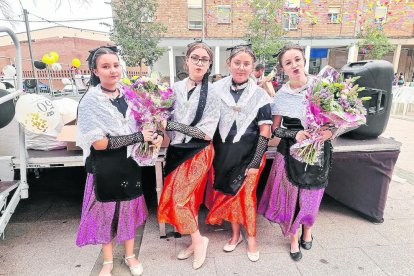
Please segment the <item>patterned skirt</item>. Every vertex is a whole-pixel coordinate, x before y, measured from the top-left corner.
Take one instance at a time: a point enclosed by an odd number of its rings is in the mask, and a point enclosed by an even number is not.
[[[135,238],[137,228],[143,224],[147,218],[148,214],[147,208],[145,202],[144,195],[130,201],[110,202],[100,202],[96,200],[93,183],[93,174],[88,174],[86,182],[84,197],[83,202],[81,219],[77,235],[76,245],[81,246],[92,244],[106,244],[111,242],[115,239],[118,243]]]
[[[267,219],[280,225],[283,235],[287,236],[295,234],[301,224],[310,227],[314,224],[318,213],[320,204],[324,193],[324,188],[312,190],[300,189],[292,184],[287,177],[285,167],[285,160],[283,154],[277,153],[272,165],[268,180],[258,208],[258,213],[264,215]]]
[[[247,176],[236,195],[227,195],[213,189],[213,181],[209,181],[206,196],[206,205],[210,210],[210,211],[206,219],[206,223],[211,224],[221,224],[223,220],[243,225],[249,237],[256,237],[257,201],[256,194],[257,187],[261,173],[265,165],[266,158],[264,155],[257,175]],[[213,177],[213,173],[209,175]]]
[[[158,209],[158,221],[161,223],[168,223],[176,227],[177,231],[182,234],[191,234],[197,231],[198,227],[198,222],[197,220],[199,208],[203,200],[207,179],[208,173],[212,165],[214,153],[213,145],[210,144],[191,158],[187,160],[166,176],[162,193]]]

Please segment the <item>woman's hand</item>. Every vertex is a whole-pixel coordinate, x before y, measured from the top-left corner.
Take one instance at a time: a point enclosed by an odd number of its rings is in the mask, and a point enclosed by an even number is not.
[[[325,141],[331,138],[333,134],[330,130],[326,129],[328,130],[320,130],[319,133],[319,137],[316,139],[319,141]]]
[[[157,134],[157,136],[154,140],[153,138],[152,144],[157,147],[159,148],[159,146],[160,148],[163,141],[163,137],[162,136]]]
[[[246,169],[245,174],[245,176],[257,175],[259,173],[259,169],[253,168],[248,168],[250,169]]]
[[[144,141],[147,142],[152,142],[154,137],[154,130],[152,129],[144,129],[142,132],[142,133],[144,137]]]
[[[302,142],[302,141],[307,139],[311,137],[311,136],[308,132],[304,130],[299,130],[295,137],[295,138],[297,142]]]
[[[204,140],[209,141],[212,139],[211,137],[206,134],[204,138]]]

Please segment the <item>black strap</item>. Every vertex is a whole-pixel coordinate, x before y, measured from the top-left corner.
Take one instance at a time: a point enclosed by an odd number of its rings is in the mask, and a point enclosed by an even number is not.
[[[196,113],[194,119],[190,125],[191,126],[195,126],[201,119],[206,105],[208,89],[208,78],[209,74],[207,73],[206,73],[203,78],[201,86],[200,95],[200,96]]]

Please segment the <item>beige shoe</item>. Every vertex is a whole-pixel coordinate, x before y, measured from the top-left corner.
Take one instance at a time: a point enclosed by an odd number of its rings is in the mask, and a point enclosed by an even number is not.
[[[206,258],[208,245],[209,241],[210,240],[206,237],[202,237],[203,241],[203,252],[202,256],[196,259],[197,258],[194,258],[193,263],[193,269],[197,269],[201,267],[204,263]]]
[[[247,255],[250,261],[254,262],[258,261],[260,256],[259,255],[259,251],[252,253],[248,251],[247,250]]]
[[[231,239],[224,245],[223,250],[226,252],[230,252],[234,251],[238,244],[239,244],[243,241],[243,237],[240,232],[240,234],[239,238],[236,244],[230,244]]]
[[[190,246],[182,250],[178,253],[177,257],[179,260],[183,260],[187,259],[194,254],[194,247],[190,248],[191,246],[190,244]]]
[[[135,258],[135,254],[132,255],[124,258],[125,264],[129,267],[130,271],[133,276],[139,276],[143,274],[143,268],[142,263],[139,263],[135,265],[131,266],[129,266],[128,259],[130,259]]]
[[[110,264],[111,266],[111,272],[113,268],[113,260],[110,261],[105,261],[103,262],[103,266],[108,265]],[[111,276],[112,274],[110,273],[108,274],[99,274],[99,276]]]

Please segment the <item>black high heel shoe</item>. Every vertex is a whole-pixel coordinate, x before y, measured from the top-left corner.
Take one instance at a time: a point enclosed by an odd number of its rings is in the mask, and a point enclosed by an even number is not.
[[[302,234],[300,240],[300,245],[303,249],[308,250],[310,250],[312,248],[313,236],[312,234],[311,237],[311,241],[307,241],[303,240],[303,232],[304,228],[302,224]]]
[[[292,260],[297,261],[298,261],[302,258],[302,254],[300,248],[300,244],[298,241],[298,245],[299,251],[297,252],[293,252],[295,253],[290,252],[290,256]]]

